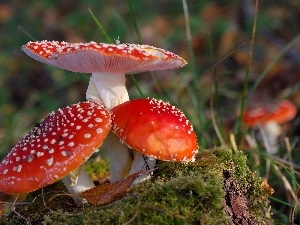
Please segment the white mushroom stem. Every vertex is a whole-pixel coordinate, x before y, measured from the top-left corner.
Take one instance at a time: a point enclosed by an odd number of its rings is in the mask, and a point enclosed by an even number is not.
[[[151,170],[154,169],[156,163],[156,159],[147,157],[143,155],[136,151],[134,151],[134,161],[131,168],[129,175],[131,175],[135,173],[147,170]],[[146,180],[150,178],[150,174],[144,174],[146,175],[141,175],[135,179],[134,183],[131,185],[133,186]]]
[[[86,98],[89,100],[96,98],[100,100],[106,107],[108,110],[116,106],[129,100],[129,96],[125,85],[126,79],[124,73],[93,72],[92,74],[86,94]],[[125,144],[122,144],[117,136],[111,133],[110,133],[107,138],[109,144],[108,146],[108,150],[110,161],[110,181],[113,182],[123,179],[129,175],[133,171],[137,172],[145,170],[145,161],[142,154],[134,151],[134,162],[129,153],[128,148]],[[132,166],[132,162],[135,169],[130,169]]]
[[[69,174],[63,178],[62,177],[62,181],[68,190],[69,193],[71,194],[74,201],[77,205],[85,203],[87,203],[87,201],[81,197],[75,196],[82,192],[88,189],[95,187],[95,185],[86,172],[82,167],[82,165],[74,170]]]
[[[86,98],[89,100],[93,96],[101,100],[108,110],[120,104],[129,100],[129,98],[127,90],[125,84],[126,81],[125,74],[123,73],[93,72],[92,74],[86,94]]]
[[[110,161],[111,168],[110,169],[110,182],[115,182],[123,179],[127,177],[131,168],[131,166],[133,162],[133,155],[130,155],[130,152],[125,144],[121,144],[120,141],[119,137],[117,136],[112,132],[110,132],[107,137],[106,139],[108,142],[108,150]]]
[[[274,121],[269,121],[263,126],[264,127],[260,126],[260,130],[262,135],[263,140],[266,146],[266,150],[269,154],[273,155],[277,153],[278,153],[279,148],[278,147],[278,138],[282,132],[281,126],[276,122]]]

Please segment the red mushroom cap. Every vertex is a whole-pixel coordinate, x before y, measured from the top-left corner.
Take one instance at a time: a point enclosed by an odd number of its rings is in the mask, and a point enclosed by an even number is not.
[[[91,42],[87,43],[72,43],[52,41],[42,41],[40,42],[30,42],[23,46],[22,49],[27,55],[38,61],[52,65],[57,67],[75,72],[87,73],[98,72],[129,73],[140,72],[150,70],[163,70],[185,66],[187,62],[177,55],[168,51],[148,45],[128,44],[111,44]]]
[[[247,126],[252,127],[256,126],[259,124],[263,124],[265,121],[268,115],[268,110],[264,108],[260,107],[255,107],[257,108],[250,108],[246,109],[243,115],[243,121]]]
[[[297,108],[296,107],[292,102],[288,100],[283,100],[285,101],[280,102],[277,107],[270,110],[266,108],[260,107],[254,108],[250,108],[246,110],[243,116],[243,122],[250,127],[253,127],[259,124],[264,124],[270,121],[274,121],[278,123],[283,123],[288,121],[292,119],[296,116],[297,112]]]
[[[296,115],[297,113],[297,109],[295,105],[292,102],[288,100],[285,100],[281,102],[275,110],[273,110],[268,119],[271,120],[273,120],[279,123],[283,123],[293,119]]]
[[[119,138],[130,147],[140,152],[144,155],[154,158],[167,161],[193,161],[198,149],[196,136],[192,126],[186,118],[183,113],[173,106],[167,103],[153,99],[136,99],[124,103],[117,106],[112,109],[112,128]]]
[[[25,137],[18,142],[0,164],[0,191],[8,193],[27,193],[38,189],[55,182],[65,176],[85,162],[91,155],[100,146],[110,130],[110,114],[104,107],[96,103],[90,102],[82,102],[59,110],[51,114],[40,123],[35,126]]]

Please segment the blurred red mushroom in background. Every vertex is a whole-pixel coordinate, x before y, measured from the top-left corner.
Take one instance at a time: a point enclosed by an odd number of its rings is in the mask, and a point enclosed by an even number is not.
[[[72,43],[53,41],[40,41],[38,42],[29,42],[21,48],[29,56],[38,61],[63,69],[75,72],[88,73],[92,74],[86,94],[87,101],[95,98],[101,101],[109,110],[117,105],[129,100],[128,93],[125,84],[125,73],[137,73],[145,71],[163,70],[181,67],[187,64],[185,60],[173,53],[162,49],[147,45],[129,44],[111,44],[91,42],[87,43]],[[110,178],[111,182],[117,181],[127,177],[133,160],[127,150],[127,146],[120,144],[119,139],[113,134],[109,134],[108,139],[108,149],[111,161],[113,166],[110,170]]]
[[[268,146],[265,146],[268,153],[272,154],[276,154],[278,151],[278,138],[282,133],[282,129],[280,125],[281,124],[291,120],[295,117],[297,113],[297,109],[295,105],[291,101],[287,100],[282,100],[277,106],[273,108],[261,107],[255,107],[246,109],[243,115],[243,123],[251,128],[256,127],[261,127],[263,132],[267,138],[267,142]]]

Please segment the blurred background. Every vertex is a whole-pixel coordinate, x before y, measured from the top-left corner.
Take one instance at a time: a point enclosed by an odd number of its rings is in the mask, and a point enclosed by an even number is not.
[[[21,46],[29,41],[48,40],[75,42],[107,42],[90,13],[90,9],[112,40],[118,40],[122,43],[139,43],[153,45],[173,52],[184,58],[190,64],[180,69],[138,74],[134,75],[144,95],[168,101],[186,113],[198,135],[200,149],[209,148],[223,144],[231,147],[230,134],[234,134],[238,148],[244,151],[249,157],[249,166],[261,176],[265,175],[266,158],[264,144],[257,140],[258,146],[254,149],[245,141],[248,134],[257,135],[243,125],[237,125],[243,93],[248,107],[259,105],[275,105],[283,99],[290,99],[299,109],[300,103],[300,22],[300,1],[266,0],[259,2],[252,64],[249,68],[249,55],[255,10],[255,1],[246,0],[238,1],[211,0],[207,1],[187,0],[189,25],[191,32],[191,39],[187,34],[187,22],[182,1],[176,0],[151,1],[147,0],[134,1],[70,0],[50,1],[12,0],[8,1],[2,0],[0,4],[0,159],[38,122],[57,109],[84,100],[90,74],[73,73],[42,64],[32,59],[21,51]],[[268,182],[275,190],[272,201],[278,221],[287,221],[293,201],[285,189],[284,184],[271,169]],[[279,140],[280,150],[276,157],[283,158],[287,152],[283,137],[288,137],[291,145],[290,163],[299,163],[300,156],[299,135],[299,116],[284,125],[284,132]],[[127,82],[130,98],[137,98],[141,95],[128,75]],[[298,177],[296,169],[293,176],[286,176],[291,181],[294,191],[298,190]],[[216,127],[220,131],[223,141],[215,134]],[[214,104],[213,111],[210,106],[212,95]],[[216,123],[212,124],[212,118],[216,118]]]

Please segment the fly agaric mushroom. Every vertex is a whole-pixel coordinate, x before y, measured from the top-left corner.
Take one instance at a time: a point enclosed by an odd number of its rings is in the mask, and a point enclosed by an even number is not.
[[[81,165],[98,149],[107,135],[110,129],[110,114],[103,106],[93,102],[82,102],[59,110],[52,113],[40,123],[35,126],[28,134],[16,144],[8,155],[3,160],[0,165],[0,191],[8,193],[28,193],[53,183],[62,178],[67,188],[71,194],[81,192],[94,186],[94,184],[84,171],[80,172]],[[72,180],[74,175],[79,173],[80,178],[77,182]],[[74,197],[75,202],[79,203],[82,199]]]
[[[151,158],[150,163],[146,164],[144,158],[139,156],[138,160],[135,160],[131,169],[130,174],[133,174],[142,170],[153,169],[155,164],[155,159],[167,161],[187,162],[195,160],[195,155],[198,151],[198,148],[196,136],[192,126],[186,118],[183,113],[173,106],[160,100],[152,99],[136,99],[124,103],[117,106],[112,109],[112,129],[125,144],[146,156]]]
[[[296,106],[288,100],[284,100],[278,104],[275,108],[271,109],[264,107],[249,108],[245,110],[243,117],[243,121],[247,126],[252,127],[261,126],[266,136],[269,146],[268,150],[270,154],[275,154],[278,152],[278,148],[277,144],[278,136],[283,132],[279,124],[286,122],[294,118],[297,112]]]
[[[102,101],[105,106],[109,109],[129,100],[128,92],[125,86],[125,73],[136,73],[146,71],[163,70],[177,68],[186,65],[186,61],[177,55],[168,51],[148,45],[126,44],[111,44],[91,42],[87,43],[72,43],[52,41],[43,41],[39,42],[29,42],[21,48],[26,54],[38,61],[64,69],[75,72],[88,73],[92,73],[86,95],[87,100],[96,98]],[[120,144],[118,138],[114,135],[108,135],[109,146],[109,152],[111,165],[110,178],[112,182],[120,180],[128,175],[128,171],[132,160],[126,146]]]

